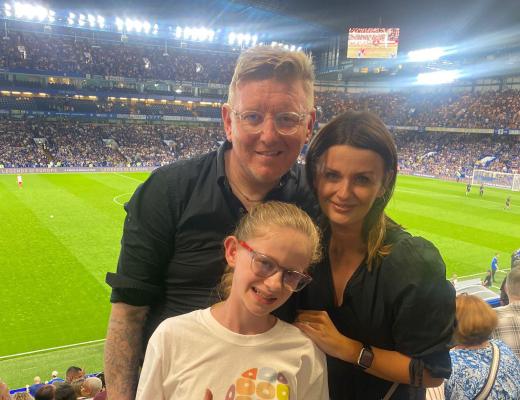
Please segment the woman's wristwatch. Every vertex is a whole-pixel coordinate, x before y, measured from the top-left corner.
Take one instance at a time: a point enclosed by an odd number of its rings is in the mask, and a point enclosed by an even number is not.
[[[357,365],[363,369],[367,369],[371,367],[374,357],[373,351],[369,345],[363,345],[363,347],[360,352],[357,361]]]

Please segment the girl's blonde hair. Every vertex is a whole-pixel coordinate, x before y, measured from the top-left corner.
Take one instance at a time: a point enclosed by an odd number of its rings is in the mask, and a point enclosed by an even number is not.
[[[239,221],[238,225],[232,235],[240,240],[247,241],[254,237],[260,236],[268,232],[273,228],[289,228],[304,234],[308,239],[311,252],[311,257],[310,264],[317,263],[321,258],[320,231],[306,212],[292,204],[275,201],[270,201],[256,206]],[[228,265],[223,275],[218,289],[220,298],[225,300],[229,295],[233,277],[233,269]]]

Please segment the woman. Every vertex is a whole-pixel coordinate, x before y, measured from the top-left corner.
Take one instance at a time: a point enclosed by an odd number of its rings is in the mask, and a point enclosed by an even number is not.
[[[505,400],[520,399],[520,361],[508,346],[499,340],[489,340],[491,333],[498,323],[496,312],[486,303],[481,299],[472,295],[459,295],[456,300],[456,311],[457,325],[454,337],[456,345],[450,352],[453,369],[450,379],[446,381],[445,390],[446,399],[469,400],[476,399],[478,394],[482,391],[489,378],[493,355],[494,350],[499,361],[495,379],[488,396],[481,394],[484,398]],[[493,343],[496,347],[493,351]]]
[[[332,400],[389,398],[396,399],[422,398],[426,386],[438,386],[450,373],[450,359],[447,345],[451,338],[455,311],[455,295],[453,287],[445,278],[445,266],[437,249],[429,242],[419,237],[412,236],[390,220],[384,212],[394,189],[397,171],[397,153],[392,137],[380,119],[372,113],[349,111],[337,117],[321,130],[310,145],[307,155],[306,168],[310,186],[317,195],[324,219],[326,257],[313,271],[313,281],[298,299],[301,309],[321,311],[304,311],[299,314],[296,324],[328,354],[329,388]]]

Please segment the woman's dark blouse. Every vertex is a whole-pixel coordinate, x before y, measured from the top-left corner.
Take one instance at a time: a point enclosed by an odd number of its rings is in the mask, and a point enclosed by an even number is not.
[[[326,310],[339,331],[349,338],[383,349],[394,350],[414,358],[421,359],[434,377],[450,377],[451,367],[448,345],[453,332],[455,313],[455,292],[452,286],[446,279],[445,265],[438,251],[431,243],[420,237],[414,237],[397,227],[387,234],[386,243],[392,243],[391,253],[383,259],[381,265],[369,272],[364,261],[354,274],[346,286],[341,307],[335,306],[333,281],[328,256],[312,270],[313,281],[296,299],[301,309]],[[382,399],[392,384],[369,374],[358,367],[332,357],[327,357],[331,400],[362,399]],[[392,399],[407,399],[422,398],[424,390],[400,384]],[[328,249],[328,239],[323,248]]]

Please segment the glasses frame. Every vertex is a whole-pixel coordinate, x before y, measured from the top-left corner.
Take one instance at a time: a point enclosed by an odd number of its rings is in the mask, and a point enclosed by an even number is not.
[[[281,112],[275,114],[273,119],[276,132],[283,136],[291,136],[295,134],[301,126],[309,112],[298,113],[296,112],[289,111],[285,112]],[[298,116],[298,123],[292,132],[288,133],[282,132],[278,127],[277,122],[277,116],[281,114],[292,114]],[[231,105],[228,105],[232,113],[242,122],[246,113],[257,113],[263,116],[263,122],[258,126],[258,130],[254,132],[247,132],[248,134],[255,135],[259,134],[263,130],[265,122],[265,118],[266,114],[259,111],[252,110],[248,110],[240,112],[232,108]]]
[[[295,270],[282,267],[273,258],[266,255],[258,252],[254,250],[244,241],[238,240],[239,245],[248,251],[251,257],[250,267],[253,273],[257,276],[263,278],[268,278],[274,275],[281,270],[282,274],[282,282],[283,286],[292,292],[297,292],[301,290],[306,286],[312,281],[312,277],[305,273]],[[266,275],[261,275],[256,272],[253,266],[254,261],[257,256],[264,257],[272,262],[276,268],[272,274]],[[292,288],[285,282],[285,278],[289,272],[295,274],[300,277],[300,286],[296,288]]]

